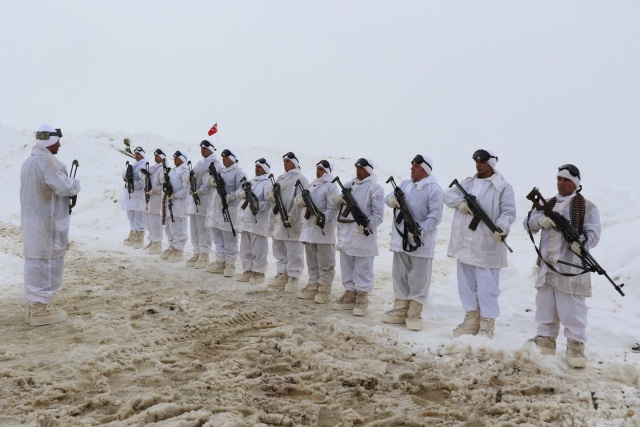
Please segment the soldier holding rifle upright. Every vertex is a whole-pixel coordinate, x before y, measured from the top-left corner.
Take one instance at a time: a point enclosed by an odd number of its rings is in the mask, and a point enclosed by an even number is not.
[[[537,335],[529,341],[540,349],[543,355],[555,355],[557,337],[560,329],[560,324],[564,325],[564,334],[567,339],[566,358],[568,364],[574,368],[585,367],[587,361],[584,350],[586,341],[587,311],[586,298],[591,296],[591,285],[590,274],[582,274],[580,255],[583,249],[587,251],[596,246],[600,240],[601,226],[598,208],[581,195],[580,172],[574,165],[569,164],[558,167],[557,180],[558,194],[547,202],[549,207],[569,221],[580,237],[577,241],[570,243],[559,230],[559,225],[541,210],[532,210],[524,221],[524,227],[534,233],[541,231],[540,260],[536,285],[536,309]],[[565,263],[573,263],[575,267]]]
[[[342,194],[338,194],[334,199],[334,203],[340,206],[337,229],[338,239],[337,248],[340,252],[340,265],[343,285],[345,289],[343,295],[334,302],[333,308],[337,310],[352,310],[352,314],[356,316],[365,316],[368,308],[368,295],[374,288],[374,274],[373,267],[374,257],[378,255],[377,228],[382,222],[384,217],[384,191],[381,185],[377,183],[377,177],[374,173],[374,164],[370,159],[360,158],[355,164],[357,177],[342,186],[338,178],[335,179],[341,187]]]
[[[202,159],[197,162],[188,176],[188,182],[190,186],[190,196],[186,198],[187,214],[190,220],[190,232],[191,242],[193,249],[193,256],[186,261],[186,266],[198,269],[206,268],[209,263],[209,257],[212,240],[211,229],[206,227],[206,217],[208,212],[211,196],[217,196],[214,188],[213,192],[208,182],[205,182],[204,177],[209,173],[209,165],[215,162],[217,170],[223,167],[216,157],[214,145],[205,139],[200,144],[200,150]]]
[[[432,263],[435,250],[437,227],[441,220],[443,203],[442,198],[443,191],[432,172],[433,162],[429,156],[417,154],[411,162],[411,179],[403,181],[397,188],[393,177],[389,178],[395,189],[385,197],[386,204],[394,210],[390,249],[393,253],[393,264],[392,271],[394,295],[395,301],[392,309],[386,312],[383,317],[383,322],[405,324],[409,330],[422,330],[421,317],[423,306],[427,302],[432,272]]]
[[[443,200],[446,205],[455,209],[447,255],[457,259],[457,272],[458,290],[462,305],[466,313],[464,320],[453,332],[454,338],[463,334],[481,335],[493,339],[495,319],[501,314],[498,300],[500,292],[499,283],[501,269],[507,266],[507,246],[504,241],[516,216],[515,198],[513,188],[496,169],[498,157],[492,150],[480,149],[473,153],[472,158],[476,164],[476,174],[465,179],[459,184],[474,200],[467,200],[461,190],[456,187],[450,188],[444,192]],[[482,208],[495,231],[479,218],[471,207],[474,201]]]
[[[155,164],[151,165],[148,171],[145,167],[141,171],[141,177],[143,181],[148,180],[151,188],[145,189],[146,193],[144,197],[148,197],[148,202],[146,203],[145,220],[148,233],[149,244],[146,248],[149,255],[154,255],[162,252],[162,240],[163,236],[162,219],[162,184],[160,180],[163,173],[162,163],[166,156],[164,152],[160,149],[155,149],[154,154]]]
[[[235,265],[238,254],[238,239],[235,229],[235,223],[237,223],[237,214],[238,200],[235,195],[240,191],[245,174],[239,166],[236,156],[228,149],[221,151],[222,169],[218,162],[210,163],[209,174],[203,179],[208,180],[212,193],[209,204],[206,221],[206,226],[210,228],[216,253],[216,261],[208,264],[207,271],[213,273],[221,273],[226,277],[233,277],[235,273]]]
[[[304,189],[297,200],[298,206],[304,211],[300,241],[304,243],[309,279],[308,284],[296,294],[298,298],[307,299],[313,299],[317,303],[323,304],[330,302],[331,289],[335,273],[336,216],[337,212],[337,207],[332,200],[338,193],[337,187],[332,181],[332,164],[326,160],[322,160],[316,164],[316,179],[311,182],[308,189]],[[301,181],[297,186],[302,187]]]
[[[255,161],[255,178],[248,182],[244,182],[242,188],[238,194],[241,204],[238,219],[238,227],[242,234],[240,245],[240,256],[243,272],[236,277],[238,282],[249,282],[253,284],[259,284],[264,282],[268,263],[267,259],[269,250],[268,239],[271,210],[271,204],[267,199],[267,193],[272,190],[272,185],[268,175],[270,171],[270,162],[263,157]]]
[[[130,232],[129,237],[123,240],[123,244],[129,246],[136,248],[143,248],[144,244],[145,226],[145,212],[144,183],[140,176],[140,172],[146,166],[145,153],[143,147],[136,147],[133,152],[135,157],[136,162],[131,165],[127,162],[127,167],[123,174],[123,178],[126,183],[122,198],[122,209],[126,210],[130,228]]]
[[[304,258],[303,245],[299,240],[302,223],[302,210],[296,202],[296,197],[301,194],[295,184],[299,180],[304,188],[308,188],[308,181],[300,172],[299,161],[293,152],[288,152],[283,157],[283,164],[285,173],[279,176],[268,196],[274,207],[272,239],[272,245],[273,255],[276,259],[277,274],[269,281],[269,285],[275,287],[285,286],[284,291],[294,293],[298,291],[299,279],[304,268]]]
[[[165,232],[169,242],[169,248],[162,253],[160,257],[173,263],[182,261],[184,247],[187,241],[186,197],[189,195],[189,186],[187,182],[188,171],[187,164],[188,159],[185,154],[180,151],[176,151],[173,155],[173,158],[175,167],[169,171],[162,174],[161,181],[164,185],[166,199],[164,205]]]
[[[54,157],[61,146],[62,131],[44,123],[35,134],[35,144],[28,159],[23,163],[20,175],[20,189],[21,223],[25,264],[24,271],[24,298],[27,305],[26,322],[32,326],[47,325],[67,320],[67,311],[53,307],[51,303],[61,289],[64,266],[64,257],[68,248],[68,239],[70,223],[70,197],[74,201],[80,190],[80,181],[69,176],[66,167]]]

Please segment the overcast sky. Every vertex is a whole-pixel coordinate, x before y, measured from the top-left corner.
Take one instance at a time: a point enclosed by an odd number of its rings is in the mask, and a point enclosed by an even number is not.
[[[215,121],[219,124],[219,143],[224,146],[274,146],[322,155],[369,157],[387,169],[404,168],[417,151],[433,156],[435,175],[462,178],[474,172],[470,157],[474,149],[487,146],[499,152],[499,168],[512,180],[541,172],[553,174],[559,164],[576,163],[587,177],[599,175],[598,164],[618,165],[609,180],[640,179],[640,78],[640,1],[484,1],[184,1],[0,1],[0,125],[32,130],[44,121],[70,131],[97,130],[154,133],[196,145]]]

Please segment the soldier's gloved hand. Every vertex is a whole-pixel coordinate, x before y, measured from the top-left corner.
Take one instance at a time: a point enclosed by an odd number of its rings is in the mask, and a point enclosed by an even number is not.
[[[187,185],[191,185],[191,177],[188,173],[186,177]]]
[[[550,218],[545,216],[539,222],[539,226],[544,229],[548,229],[555,228],[556,226],[555,222]]]
[[[191,191],[191,195],[195,195],[199,196],[203,193],[201,189],[199,189],[195,191]]]
[[[226,199],[227,203],[228,203],[234,200],[234,194],[230,193],[229,192],[226,196]]]
[[[306,207],[306,204],[303,197],[298,197],[296,200],[298,207],[302,208]]]
[[[576,255],[580,256],[582,252],[580,245],[581,244],[577,241],[576,241],[572,243],[570,248]]]
[[[332,202],[337,205],[342,205],[346,203],[346,202],[342,194],[338,194],[332,197]]]
[[[389,198],[388,203],[387,203],[389,207],[394,208],[400,208],[400,204],[399,204],[395,195],[394,195]]]
[[[361,225],[359,225],[358,228],[359,235],[360,234],[364,235],[365,233],[364,234],[365,230],[365,227]]]
[[[288,220],[283,221],[283,223],[285,227],[289,227],[291,226],[291,222],[290,219],[286,219]]]
[[[209,179],[209,183],[211,187],[216,188],[217,186],[217,184],[214,177],[210,177]]]
[[[458,205],[457,207],[460,212],[464,214],[471,215],[473,215],[473,213],[468,204],[466,200],[462,200]]]
[[[174,200],[176,198],[175,195],[176,194],[172,194],[166,198],[168,199],[166,200]]]
[[[317,217],[314,215],[312,218],[312,223],[315,225],[317,225]]]
[[[245,190],[240,190],[239,194],[238,192],[238,196],[240,199],[244,199],[246,198],[246,194]]]
[[[495,231],[493,234],[494,239],[499,243],[501,243],[506,237],[507,233],[503,231],[504,232]]]
[[[274,193],[271,189],[267,194],[267,198],[270,202],[274,203],[276,202]]]
[[[154,189],[153,189],[149,191],[146,191],[145,193],[146,195],[150,195],[154,194]]]

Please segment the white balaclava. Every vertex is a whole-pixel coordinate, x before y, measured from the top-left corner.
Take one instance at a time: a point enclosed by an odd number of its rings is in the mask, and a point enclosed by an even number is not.
[[[51,146],[57,143],[61,139],[57,136],[49,136],[49,139],[44,140],[36,139],[36,146],[44,148]],[[51,125],[47,124],[43,124],[38,128],[37,132],[57,132]]]

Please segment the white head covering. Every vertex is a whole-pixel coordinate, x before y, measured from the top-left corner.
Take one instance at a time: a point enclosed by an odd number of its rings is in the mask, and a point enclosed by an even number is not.
[[[156,154],[162,159],[166,159],[166,157],[165,153],[159,148],[154,151],[154,155],[156,155]]]
[[[322,161],[317,163],[317,168],[321,168],[326,172],[324,173],[331,174],[332,172],[333,166],[328,160],[324,160],[329,164],[328,168],[324,167],[321,163]]]
[[[574,184],[577,190],[578,189],[579,189],[581,184],[580,183],[580,177],[578,176],[572,176],[570,172],[566,169],[561,169],[563,170],[559,170],[557,176],[565,178],[571,180]]]
[[[233,163],[238,163],[238,161],[236,157],[233,152],[230,149],[226,148],[228,149],[223,150],[221,154],[222,157],[227,157],[232,160]]]
[[[421,154],[424,160],[420,165],[425,171],[428,175],[431,175],[432,173],[433,166],[433,162],[431,158],[426,154]]]
[[[487,162],[491,167],[491,168],[495,170],[498,160],[496,153],[493,150],[484,148],[486,149],[484,150],[487,151],[490,155],[491,156]]]
[[[287,159],[291,161],[294,165],[295,168],[299,168],[299,163],[297,158],[293,152],[287,152],[283,157],[283,159]],[[290,157],[289,154],[293,155],[293,158]]]
[[[61,139],[57,136],[49,136],[49,139],[44,140],[36,139],[36,146],[44,148],[51,146],[57,143]],[[45,123],[38,128],[37,132],[51,132],[53,133],[57,131],[50,125]]]
[[[134,155],[136,154],[134,153],[138,153],[144,158],[146,158],[146,153],[144,149],[142,147],[138,146],[133,150]]]
[[[174,155],[174,157],[178,157],[184,162],[182,163],[187,163],[187,159],[186,155],[184,155],[182,151],[178,150]],[[180,155],[178,156],[175,155],[176,153],[180,153]]]
[[[362,158],[369,164],[366,166],[361,166],[366,170],[367,170],[370,175],[373,174],[373,169],[375,166],[373,162],[368,158]],[[356,166],[359,166],[358,163],[359,162],[356,162]]]
[[[270,164],[267,159],[261,159],[259,160],[264,160],[264,163],[263,163],[258,160],[256,160],[255,164],[259,165],[265,172],[267,175],[270,171]]]

